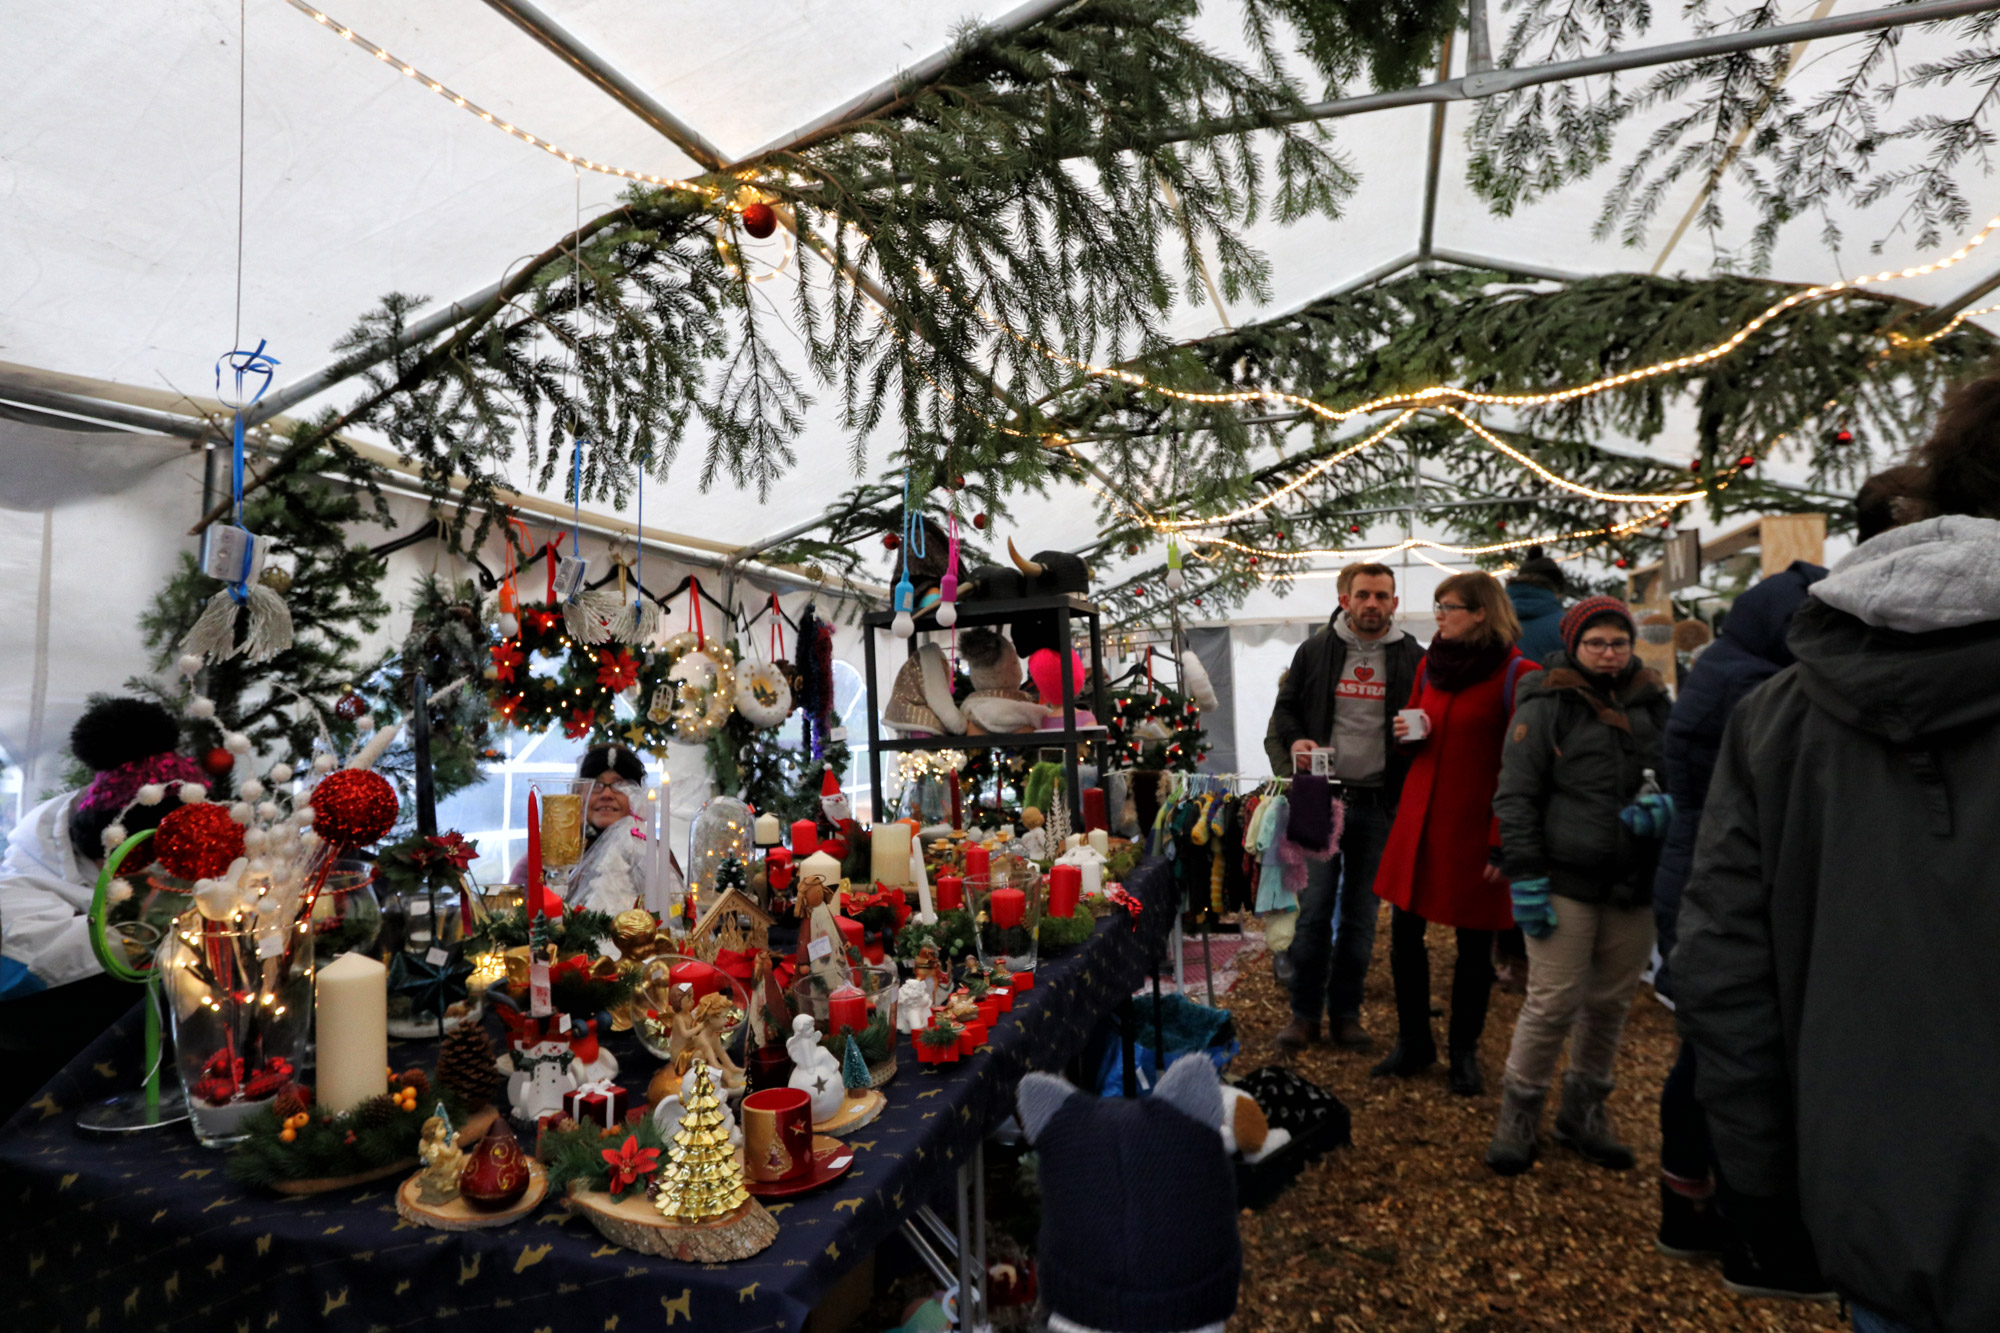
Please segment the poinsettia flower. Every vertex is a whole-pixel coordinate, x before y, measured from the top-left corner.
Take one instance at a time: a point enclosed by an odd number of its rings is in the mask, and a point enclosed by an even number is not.
[[[639,664],[629,651],[621,648],[614,650],[603,650],[597,656],[598,666],[596,676],[598,684],[607,691],[616,694],[632,687],[636,682]]]
[[[525,664],[525,655],[515,641],[509,640],[494,645],[489,649],[495,671],[495,679],[500,682],[510,684],[514,682],[516,669]]]
[[[564,725],[565,736],[571,739],[582,739],[588,735],[597,720],[593,709],[580,707],[573,710]]]
[[[545,610],[538,610],[527,613],[529,618],[541,632],[548,632],[557,624],[560,618],[556,612]]]
[[[660,1152],[659,1148],[640,1148],[636,1136],[627,1136],[618,1149],[602,1150],[602,1157],[611,1168],[610,1193],[615,1196],[656,1170]]]
[[[427,838],[428,851],[424,860],[448,860],[454,868],[462,870],[468,867],[477,854],[476,843],[468,842],[458,831],[450,831],[442,835]]]

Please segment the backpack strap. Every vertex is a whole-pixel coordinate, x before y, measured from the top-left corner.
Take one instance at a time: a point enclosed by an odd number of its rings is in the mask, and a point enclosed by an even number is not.
[[[1503,684],[1503,705],[1507,716],[1511,719],[1515,710],[1518,679],[1527,665],[1527,658],[1516,653],[1508,663]]]

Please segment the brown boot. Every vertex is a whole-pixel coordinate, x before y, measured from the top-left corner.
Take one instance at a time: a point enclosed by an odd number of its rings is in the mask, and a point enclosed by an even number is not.
[[[1280,1050],[1289,1053],[1297,1053],[1319,1039],[1319,1024],[1317,1020],[1308,1020],[1295,1015],[1275,1036],[1274,1041]]]
[[[1374,1048],[1375,1042],[1356,1017],[1349,1016],[1338,1019],[1332,1039],[1339,1046],[1345,1049],[1355,1051],[1368,1051]]]

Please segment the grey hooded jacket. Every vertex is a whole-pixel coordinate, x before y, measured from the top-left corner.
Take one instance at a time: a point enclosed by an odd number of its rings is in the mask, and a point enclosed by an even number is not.
[[[1779,1199],[1796,1190],[1823,1269],[1847,1294],[1878,1312],[1931,1333],[2000,1329],[2000,787],[2000,521],[1952,515],[1894,530],[1867,542],[1836,566],[1796,615],[1788,642],[1798,661],[1747,697],[1729,724],[1706,806],[1672,960],[1681,1030],[1698,1052],[1698,1089],[1725,1179],[1745,1195]]]

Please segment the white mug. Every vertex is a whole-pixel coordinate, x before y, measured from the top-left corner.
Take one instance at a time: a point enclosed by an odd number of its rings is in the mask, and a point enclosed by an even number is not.
[[[1419,740],[1429,736],[1429,720],[1426,712],[1418,708],[1399,710],[1398,716],[1406,723],[1407,729],[1406,740]]]

